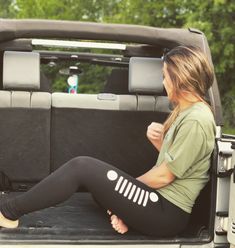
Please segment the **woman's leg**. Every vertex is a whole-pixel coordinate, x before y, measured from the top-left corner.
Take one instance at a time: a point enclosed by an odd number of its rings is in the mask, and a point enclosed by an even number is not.
[[[66,200],[81,186],[85,187],[94,197],[99,204],[105,208],[116,214],[129,226],[145,234],[160,235],[166,235],[175,233],[184,226],[188,216],[184,211],[172,206],[154,190],[148,187],[134,178],[114,167],[100,160],[89,157],[78,157],[69,161],[51,174],[28,191],[6,202],[0,206],[0,210],[5,217],[12,220],[16,220],[22,215],[58,204]],[[169,227],[169,223],[164,223],[169,220],[169,216],[175,217],[169,221],[174,223],[174,227]]]

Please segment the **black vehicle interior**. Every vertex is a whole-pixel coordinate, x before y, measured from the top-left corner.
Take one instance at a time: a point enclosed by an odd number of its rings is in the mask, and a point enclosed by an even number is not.
[[[108,77],[106,85],[100,94],[81,94],[71,95],[67,93],[56,92],[52,93],[49,86],[42,86],[42,82],[47,82],[40,70],[40,56],[42,62],[45,57],[39,52],[33,52],[5,51],[2,55],[2,60],[0,64],[2,72],[2,88],[0,92],[0,130],[1,134],[0,151],[0,170],[1,174],[0,190],[9,196],[22,193],[51,173],[71,158],[82,155],[92,156],[112,164],[125,171],[135,177],[139,176],[155,164],[158,154],[146,137],[146,128],[153,121],[163,123],[171,111],[171,106],[161,85],[161,70],[155,71],[152,75],[145,66],[149,63],[149,59],[141,56],[142,72],[134,71],[132,65],[140,61],[126,59],[130,65],[115,68]],[[194,207],[193,212],[188,228],[178,236],[167,239],[144,236],[132,230],[126,235],[119,235],[111,228],[108,217],[104,210],[100,209],[93,200],[91,195],[82,189],[76,193],[67,201],[56,206],[29,214],[21,218],[19,228],[14,230],[6,229],[0,229],[1,239],[13,240],[56,241],[77,243],[111,243],[118,240],[122,243],[134,244],[136,241],[146,243],[208,242],[213,236],[212,228],[214,207],[213,200],[215,193],[215,183],[212,179],[201,193]],[[212,167],[216,166],[215,150],[212,159]],[[153,88],[152,81],[158,82],[158,88]],[[159,64],[160,59],[152,59],[152,63]],[[139,82],[133,75],[138,74]]]

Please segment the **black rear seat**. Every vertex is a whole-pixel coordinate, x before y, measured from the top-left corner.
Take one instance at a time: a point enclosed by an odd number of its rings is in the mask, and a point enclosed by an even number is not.
[[[116,68],[112,70],[110,75],[109,75],[103,91],[105,93],[111,93],[120,95],[123,94],[129,94],[128,85],[128,69],[122,68]]]
[[[1,134],[0,151],[0,156],[1,160],[0,167],[0,171],[4,172],[15,184],[14,188],[17,190],[19,185],[26,182],[35,182],[39,181],[48,175],[50,171],[50,120],[51,98],[51,94],[44,92],[32,92],[40,88],[40,58],[38,53],[24,52],[5,52],[3,63],[3,84],[4,90],[0,91],[0,130]]]
[[[150,168],[155,164],[157,157],[157,152],[150,144],[146,137],[146,131],[147,127],[152,121],[163,122],[170,111],[169,106],[169,102],[166,97],[158,97],[157,95],[161,94],[163,89],[161,76],[159,80],[154,82],[150,80],[142,82],[143,87],[139,89],[139,83],[134,76],[133,66],[131,62],[129,71],[130,73],[129,90],[133,93],[124,95],[108,94],[81,94],[71,95],[64,93],[52,93],[52,120],[51,141],[52,145],[51,149],[52,153],[52,170],[54,170],[73,157],[82,155],[91,156],[103,160],[116,166],[134,176],[140,175]],[[162,60],[153,60],[157,66]],[[153,88],[154,83],[161,86]],[[145,73],[144,62],[143,64],[143,73]],[[157,107],[161,105],[161,110]],[[157,69],[154,68],[154,74]],[[151,79],[151,75],[147,76]]]

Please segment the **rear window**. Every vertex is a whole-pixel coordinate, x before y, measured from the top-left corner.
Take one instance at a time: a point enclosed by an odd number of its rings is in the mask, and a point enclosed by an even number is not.
[[[118,80],[122,81],[124,80],[126,84],[128,83],[127,74],[129,58],[126,58],[123,53],[126,48],[126,45],[107,42],[96,42],[84,41],[86,42],[74,41],[44,40],[35,39],[33,42],[34,51],[40,52],[41,62],[41,77],[43,85],[50,84],[50,92],[70,92],[71,88],[76,88],[76,93],[83,93],[96,94],[108,91],[112,94],[112,87],[110,87],[111,81],[116,80],[114,88],[117,88]],[[77,82],[77,86],[75,87],[76,82]],[[120,82],[121,85],[124,82]]]

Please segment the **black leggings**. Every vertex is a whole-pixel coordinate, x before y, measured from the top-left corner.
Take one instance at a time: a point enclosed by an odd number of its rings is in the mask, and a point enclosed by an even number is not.
[[[149,187],[122,171],[102,161],[89,157],[81,156],[83,157],[77,157],[69,161],[33,187],[28,191],[5,201],[0,206],[0,210],[5,217],[12,220],[16,220],[22,215],[58,204],[68,199],[81,186],[85,187],[92,195],[98,203],[105,209],[109,209],[118,216],[130,227],[144,234],[158,236],[169,236],[177,234],[185,228],[190,215],[165,199],[155,190]]]

